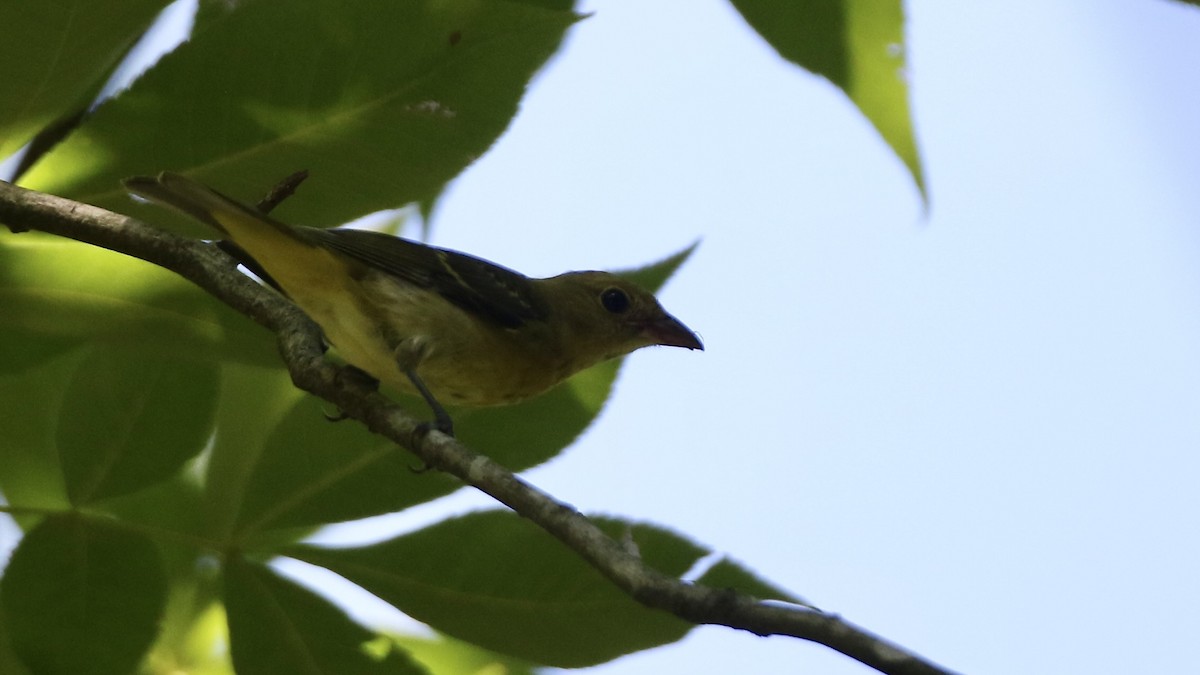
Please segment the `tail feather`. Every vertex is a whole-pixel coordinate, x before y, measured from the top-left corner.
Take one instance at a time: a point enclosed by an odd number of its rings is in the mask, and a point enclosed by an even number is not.
[[[222,232],[228,234],[226,229],[214,215],[220,213],[247,213],[250,209],[227,197],[197,182],[178,174],[163,171],[157,177],[145,176],[136,176],[125,179],[123,183],[130,192],[147,199],[173,208]]]
[[[273,220],[255,209],[210,188],[205,185],[180,174],[164,171],[154,177],[146,176],[136,176],[125,179],[123,183],[130,192],[150,200],[169,206],[210,226],[227,235],[237,237],[238,233],[229,231],[230,224],[249,222],[269,225],[280,232],[296,239],[297,235],[293,228]]]
[[[273,286],[294,297],[295,291],[303,292],[347,275],[345,258],[337,256],[314,240],[306,228],[294,228],[270,218],[252,207],[245,205],[185,176],[164,171],[157,176],[133,176],[122,182],[134,194],[175,209],[216,229],[233,244],[225,250],[234,250],[236,258]]]

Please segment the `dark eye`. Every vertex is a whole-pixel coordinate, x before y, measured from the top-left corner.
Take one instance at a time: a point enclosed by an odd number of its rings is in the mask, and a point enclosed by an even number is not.
[[[618,288],[608,288],[601,293],[600,298],[602,304],[606,310],[617,315],[624,312],[629,308],[630,301],[628,295],[622,290]]]

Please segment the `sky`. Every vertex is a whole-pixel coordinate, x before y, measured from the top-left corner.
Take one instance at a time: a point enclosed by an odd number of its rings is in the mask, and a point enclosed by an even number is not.
[[[931,196],[925,205],[903,166],[839,89],[779,59],[724,0],[648,0],[637,3],[588,1],[561,54],[538,76],[509,132],[452,186],[433,223],[432,243],[479,255],[538,277],[573,269],[621,269],[657,260],[701,239],[699,250],[659,295],[666,308],[702,335],[707,350],[645,349],[628,358],[608,408],[573,448],[523,477],[586,512],[612,514],[666,526],[738,560],[775,584],[952,669],[969,673],[1180,672],[1191,669],[1200,600],[1200,489],[1200,130],[1200,9],[1167,0],[1023,0],[1006,3],[907,2],[908,70],[915,124]],[[868,669],[820,645],[701,626],[683,641],[594,668],[597,675],[721,672],[856,674]],[[385,536],[491,503],[467,490],[437,503],[323,535],[321,541],[348,542]],[[412,628],[392,610],[298,563],[279,567],[348,602],[354,615],[371,624]]]
[[[584,511],[622,515],[668,526],[741,561],[765,578],[950,668],[970,673],[1179,672],[1192,669],[1200,590],[1200,489],[1200,130],[1200,9],[1165,0],[1050,0],[1003,3],[906,2],[912,106],[930,190],[927,209],[900,163],[836,87],[780,60],[722,0],[588,2],[561,55],[537,79],[510,131],[452,187],[434,222],[433,243],[470,251],[533,275],[643,264],[702,239],[699,250],[660,295],[666,307],[704,337],[707,351],[643,350],[628,359],[608,409],[575,447],[524,477]],[[863,674],[867,669],[819,645],[704,626],[676,645],[632,655],[594,670],[604,675],[680,672]],[[374,526],[379,533],[415,527],[448,511],[488,506],[487,498],[467,493]],[[368,620],[392,620],[365,602],[356,608]]]

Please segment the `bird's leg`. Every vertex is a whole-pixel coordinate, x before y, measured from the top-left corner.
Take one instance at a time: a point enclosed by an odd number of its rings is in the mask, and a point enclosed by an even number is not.
[[[423,431],[427,433],[432,428],[453,437],[454,435],[452,418],[427,387],[414,369],[407,369],[405,374],[421,396],[430,407],[434,415],[433,423],[422,423]]]
[[[410,336],[399,340],[393,352],[398,366],[430,408],[434,416],[433,423],[424,423],[418,433],[426,433],[431,429],[435,429],[450,436],[454,436],[452,419],[418,374],[418,367],[430,353],[430,345],[423,336]]]
[[[452,437],[454,436],[452,420],[447,412],[436,399],[414,369],[406,369],[405,374],[432,410],[434,417],[434,422],[424,422],[418,425],[417,432],[418,436],[422,438],[433,428]],[[413,472],[419,474],[424,473],[434,468],[431,464],[422,462],[420,466],[409,466]]]

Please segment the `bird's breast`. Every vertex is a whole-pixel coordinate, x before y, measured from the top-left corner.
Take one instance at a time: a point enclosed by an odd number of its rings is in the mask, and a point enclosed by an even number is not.
[[[573,373],[555,337],[544,322],[532,321],[517,329],[501,327],[452,303],[432,291],[383,275],[373,275],[359,281],[360,286],[355,292],[333,296],[299,297],[294,299],[321,326],[329,340],[346,361],[366,371],[390,387],[410,393],[416,393],[406,373],[404,344],[421,343],[428,349],[416,367],[416,372],[437,398],[445,404],[477,407],[513,404],[541,394]]]

